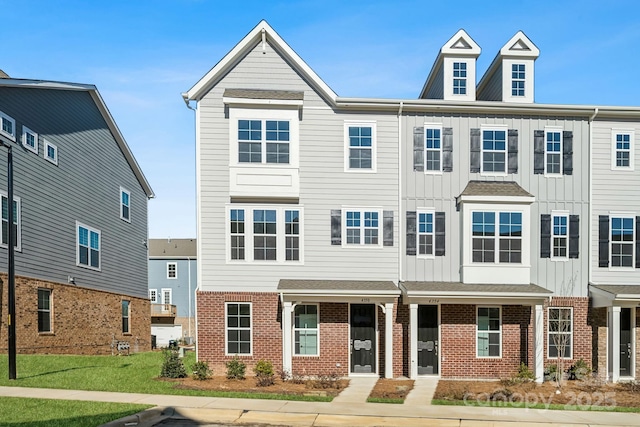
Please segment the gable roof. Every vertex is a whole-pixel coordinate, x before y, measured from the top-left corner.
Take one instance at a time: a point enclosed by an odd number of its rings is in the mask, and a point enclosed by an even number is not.
[[[149,239],[148,244],[149,258],[178,259],[190,258],[195,259],[197,256],[197,239]]]
[[[313,88],[327,100],[334,104],[337,96],[333,91],[274,30],[266,21],[262,20],[229,52],[204,76],[190,89],[182,95],[185,101],[193,100],[198,101],[202,99],[210,89],[216,85],[244,56],[259,43],[268,43],[291,64],[296,71],[306,78]]]
[[[108,109],[96,86],[88,84],[71,83],[39,80],[0,78],[0,87],[8,87],[30,89],[64,90],[65,91],[83,91],[88,92],[102,116],[112,135],[122,152],[125,158],[148,198],[155,197],[154,193],[119,129]]]

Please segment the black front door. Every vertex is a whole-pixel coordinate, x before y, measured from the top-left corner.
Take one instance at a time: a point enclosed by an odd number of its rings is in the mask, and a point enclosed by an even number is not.
[[[438,306],[432,305],[420,305],[418,308],[418,339],[417,343],[418,355],[418,375],[429,375],[438,374],[438,346],[439,342],[438,323]]]
[[[372,304],[351,304],[350,309],[351,341],[351,373],[376,373],[376,343],[375,336],[376,306]]]
[[[631,344],[631,308],[622,308],[620,315],[620,370],[619,375],[622,377],[629,377],[633,376],[631,369],[631,359],[632,355]]]

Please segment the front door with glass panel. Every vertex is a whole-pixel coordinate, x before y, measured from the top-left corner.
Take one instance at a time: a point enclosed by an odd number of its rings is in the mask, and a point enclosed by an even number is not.
[[[434,305],[420,305],[418,308],[418,335],[417,339],[418,361],[418,375],[433,375],[438,374],[439,370],[438,357],[439,335],[438,330],[438,306]]]
[[[633,373],[631,369],[632,351],[632,344],[631,333],[632,329],[631,308],[622,308],[620,315],[620,371],[619,373],[620,377],[634,377]]]
[[[350,342],[351,358],[351,373],[376,373],[376,306],[372,304],[351,304],[350,311],[351,338]]]

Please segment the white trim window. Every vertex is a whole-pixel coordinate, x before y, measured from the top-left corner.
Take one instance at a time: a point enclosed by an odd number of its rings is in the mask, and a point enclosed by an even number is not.
[[[264,206],[251,206],[227,205],[228,230],[227,237],[227,258],[229,262],[244,261],[266,263],[281,262],[294,263],[303,261],[303,211],[301,207],[295,206],[276,206],[272,205]]]
[[[98,230],[80,223],[76,220],[77,242],[77,254],[76,265],[82,267],[97,270],[99,271],[101,267],[101,232]]]
[[[294,311],[294,355],[315,356],[319,355],[319,312],[317,304],[300,304],[295,306]]]
[[[16,129],[15,120],[9,116],[0,111],[0,134],[6,137],[15,142],[16,138]]]
[[[130,334],[131,306],[131,302],[128,300],[122,300],[122,333],[125,334]]]
[[[51,289],[46,289],[38,288],[38,333],[52,333],[51,298],[52,293]]]
[[[483,307],[477,306],[477,358],[501,358],[501,307]]]
[[[434,256],[435,232],[435,211],[419,211],[417,213],[417,219],[418,225],[417,229],[418,239],[418,256],[430,257]]]
[[[610,218],[611,227],[610,234],[610,247],[611,261],[610,266],[613,267],[633,268],[635,256],[635,217],[617,216],[612,215]]]
[[[13,206],[13,234],[14,246],[18,251],[21,250],[21,202],[20,198],[14,197]],[[6,193],[0,192],[2,213],[2,230],[0,240],[0,247],[6,248],[8,244],[8,199]]]
[[[569,221],[569,217],[568,213],[553,213],[552,216],[551,239],[552,247],[551,257],[559,259],[568,259],[568,245],[569,237],[568,233]]]
[[[627,170],[634,170],[634,131],[613,130],[612,135],[612,169]]]
[[[545,129],[545,175],[562,175],[563,171],[563,134],[562,130],[550,129],[552,130]]]
[[[525,97],[525,87],[526,75],[525,71],[526,67],[525,64],[512,64],[511,68],[512,76],[512,84],[511,95],[514,97]]]
[[[155,304],[159,303],[158,302],[158,294],[157,289],[150,289],[148,290],[149,294],[149,297],[150,303]]]
[[[57,146],[53,144],[46,140],[44,140],[44,158],[48,161],[56,165],[58,165],[58,151]]]
[[[453,62],[453,95],[467,95],[467,62]]]
[[[481,172],[489,174],[506,174],[507,170],[507,128],[483,128],[482,131],[481,152],[482,150]]]
[[[172,305],[172,289],[170,288],[162,288],[161,291],[161,299],[160,303],[164,305],[165,306],[165,310],[169,308],[170,305]]]
[[[238,163],[245,163],[290,164],[290,120],[245,119],[238,119]]]
[[[382,241],[381,237],[382,231],[382,211],[378,210],[362,209],[355,209],[345,208],[343,211],[343,222],[344,226],[343,235],[347,237],[343,241],[343,246],[353,246],[357,245],[372,246],[382,246]]]
[[[345,143],[345,171],[375,172],[376,168],[376,122],[352,122],[346,121],[344,125]]]
[[[472,211],[472,262],[477,263],[499,263],[503,264],[522,263],[522,212],[515,212]]]
[[[251,303],[247,303],[225,302],[225,342],[226,340],[225,351],[225,355],[235,355],[239,354],[248,355],[252,355],[252,307]]]
[[[127,190],[120,186],[120,218],[127,222],[131,222],[131,212],[130,208],[131,202],[131,193]]]
[[[425,143],[425,172],[442,172],[442,126],[424,125]]]
[[[547,348],[547,358],[553,358],[572,359],[573,329],[573,307],[548,307],[548,325]]]
[[[167,278],[168,279],[177,279],[177,273],[178,275],[177,266],[177,262],[167,262],[166,266]]]
[[[22,129],[23,130],[22,135],[22,145],[27,149],[38,155],[38,134],[34,132],[25,126],[23,126]]]

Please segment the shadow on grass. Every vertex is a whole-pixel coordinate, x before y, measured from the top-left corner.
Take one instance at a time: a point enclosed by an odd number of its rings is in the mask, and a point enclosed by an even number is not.
[[[23,427],[96,427],[127,416],[135,414],[139,411],[136,410],[132,410],[128,411],[119,411],[94,415],[88,415],[38,421],[16,421],[5,424],[0,420],[0,426]]]
[[[40,373],[32,375],[20,375],[19,374],[18,379],[24,379],[33,378],[51,375],[59,373],[77,370],[98,368],[100,366],[84,366],[82,367],[76,367],[64,369],[53,371]]]

